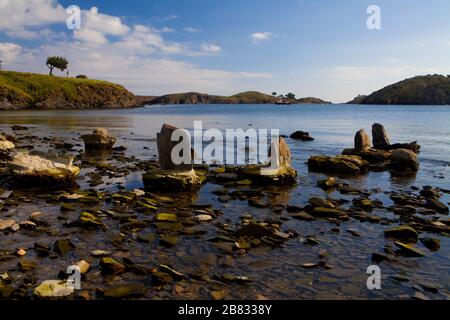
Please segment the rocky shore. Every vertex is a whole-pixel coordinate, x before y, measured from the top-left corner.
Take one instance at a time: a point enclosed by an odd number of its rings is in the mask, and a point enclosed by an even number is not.
[[[2,128],[0,138],[0,270],[0,299],[217,299],[345,299],[366,298],[449,299],[449,284],[441,281],[440,274],[448,272],[448,261],[441,259],[441,241],[445,243],[450,233],[449,201],[450,190],[428,186],[414,187],[400,191],[359,188],[353,177],[381,170],[408,176],[414,175],[419,169],[417,144],[405,144],[393,149],[385,129],[375,124],[372,143],[364,130],[356,134],[354,148],[337,157],[322,155],[312,157],[309,162],[310,175],[301,177],[291,165],[289,140],[280,140],[281,157],[278,169],[269,177],[260,176],[261,166],[198,166],[175,168],[165,161],[139,159],[128,152],[121,139],[104,128],[64,139],[27,127]],[[380,292],[366,290],[366,267],[377,263],[388,275]],[[74,289],[67,285],[67,267],[77,266],[81,273],[81,289]],[[136,174],[143,181],[139,188],[126,188],[125,181]],[[159,138],[159,159],[168,146]],[[161,184],[176,175],[168,189]]]

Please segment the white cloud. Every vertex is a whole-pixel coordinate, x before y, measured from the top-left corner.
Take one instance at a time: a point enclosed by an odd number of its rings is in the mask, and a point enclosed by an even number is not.
[[[362,80],[370,80],[384,78],[397,79],[397,80],[418,75],[438,73],[439,71],[434,68],[427,68],[421,67],[400,65],[396,66],[390,65],[384,66],[340,66],[334,67],[326,71],[329,76],[341,80],[357,81]]]
[[[187,32],[192,33],[197,33],[201,31],[201,29],[197,28],[190,27],[186,27],[183,29]]]
[[[67,15],[63,7],[55,1],[45,0],[0,0],[0,32],[21,38],[40,39],[40,44],[32,47],[23,46],[10,42],[0,43],[0,58],[7,61],[5,68],[12,70],[43,73],[47,72],[45,64],[46,57],[56,55],[68,58],[71,75],[85,74],[92,78],[103,79],[122,84],[135,93],[144,94],[159,94],[186,91],[197,91],[221,94],[231,94],[236,88],[247,89],[255,89],[255,83],[272,78],[271,74],[203,68],[195,64],[178,60],[182,56],[198,56],[218,53],[222,50],[218,45],[205,43],[197,50],[192,49],[195,44],[174,42],[164,39],[164,34],[171,29],[158,29],[144,25],[126,25],[120,18],[102,13],[95,7],[87,11],[82,11],[82,29],[72,32],[64,30],[61,35],[50,30],[51,25],[57,22],[64,26]],[[28,21],[28,17],[36,17],[33,22]],[[190,32],[197,32],[201,30],[192,28]]]
[[[175,31],[175,29],[167,27],[165,27],[161,29],[161,32],[166,33],[174,33]]]
[[[252,40],[256,43],[258,43],[262,41],[266,41],[272,38],[273,34],[270,32],[256,32],[251,35]]]
[[[17,30],[19,31],[16,36],[24,35],[24,36],[29,38],[32,31],[27,32],[28,28],[57,23],[63,23],[67,17],[65,10],[61,5],[52,0],[0,0],[0,30],[12,31],[13,32]]]
[[[206,53],[217,53],[221,52],[221,47],[217,45],[213,44],[202,44],[201,46],[201,50]]]
[[[0,60],[7,61],[12,61],[21,53],[22,47],[16,44],[7,42],[5,43],[0,43]]]

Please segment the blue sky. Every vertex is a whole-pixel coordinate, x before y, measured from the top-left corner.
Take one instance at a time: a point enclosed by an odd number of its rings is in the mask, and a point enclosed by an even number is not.
[[[336,102],[348,101],[358,94],[367,94],[384,86],[414,75],[433,73],[450,74],[450,1],[440,0],[334,0],[164,0],[104,1],[0,0],[0,59],[5,69],[47,73],[44,62],[47,55],[63,55],[69,58],[71,75],[84,73],[92,77],[118,82],[138,94],[156,95],[175,92],[197,91],[215,94],[231,94],[247,90],[284,93],[293,92],[302,97],[315,96]],[[78,5],[82,10],[82,28],[74,32],[64,26],[68,15],[64,9],[71,5]],[[365,22],[369,16],[366,11],[369,5],[378,5],[381,10],[381,30],[369,30]]]

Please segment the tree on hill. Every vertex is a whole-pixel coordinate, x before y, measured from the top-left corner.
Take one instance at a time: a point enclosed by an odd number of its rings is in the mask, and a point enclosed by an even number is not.
[[[296,96],[296,95],[292,93],[288,93],[287,95],[286,93],[286,98],[290,100],[295,100]]]
[[[53,70],[56,68],[62,71],[66,70],[68,67],[68,61],[64,57],[60,57],[55,56],[51,57],[48,57],[46,64],[47,66],[50,70],[50,74],[52,77],[53,73]]]
[[[277,96],[277,92],[272,92],[272,96],[276,97]]]

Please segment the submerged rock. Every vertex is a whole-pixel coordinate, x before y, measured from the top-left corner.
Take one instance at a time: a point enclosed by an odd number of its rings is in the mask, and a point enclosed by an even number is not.
[[[23,180],[41,183],[65,183],[74,181],[80,172],[79,168],[73,165],[73,158],[63,159],[54,157],[38,152],[25,153],[21,152],[14,156],[12,160],[9,164],[9,167],[12,175],[18,180]]]
[[[351,156],[343,155],[341,156],[332,157],[324,156],[313,156],[309,159],[308,163],[308,167],[310,171],[336,174],[347,175],[357,175],[365,173],[368,170],[369,164],[368,162],[357,156]]]
[[[118,285],[110,287],[105,290],[104,295],[107,298],[115,299],[134,298],[139,298],[143,296],[147,293],[148,289],[142,284],[125,284],[123,285]]]
[[[431,209],[443,214],[448,214],[449,212],[449,207],[440,201],[434,198],[429,198],[431,199],[427,199],[427,205],[426,203],[427,208]]]
[[[115,275],[123,273],[125,270],[125,265],[122,264],[111,258],[107,257],[100,259],[100,267],[103,274],[111,275]]]
[[[426,255],[420,250],[411,245],[396,241],[395,244],[399,249],[400,247],[400,253],[410,257],[422,257]]]
[[[81,137],[84,141],[86,150],[92,150],[111,149],[116,142],[116,138],[110,134],[108,130],[104,128],[96,128],[92,134],[84,135]]]

